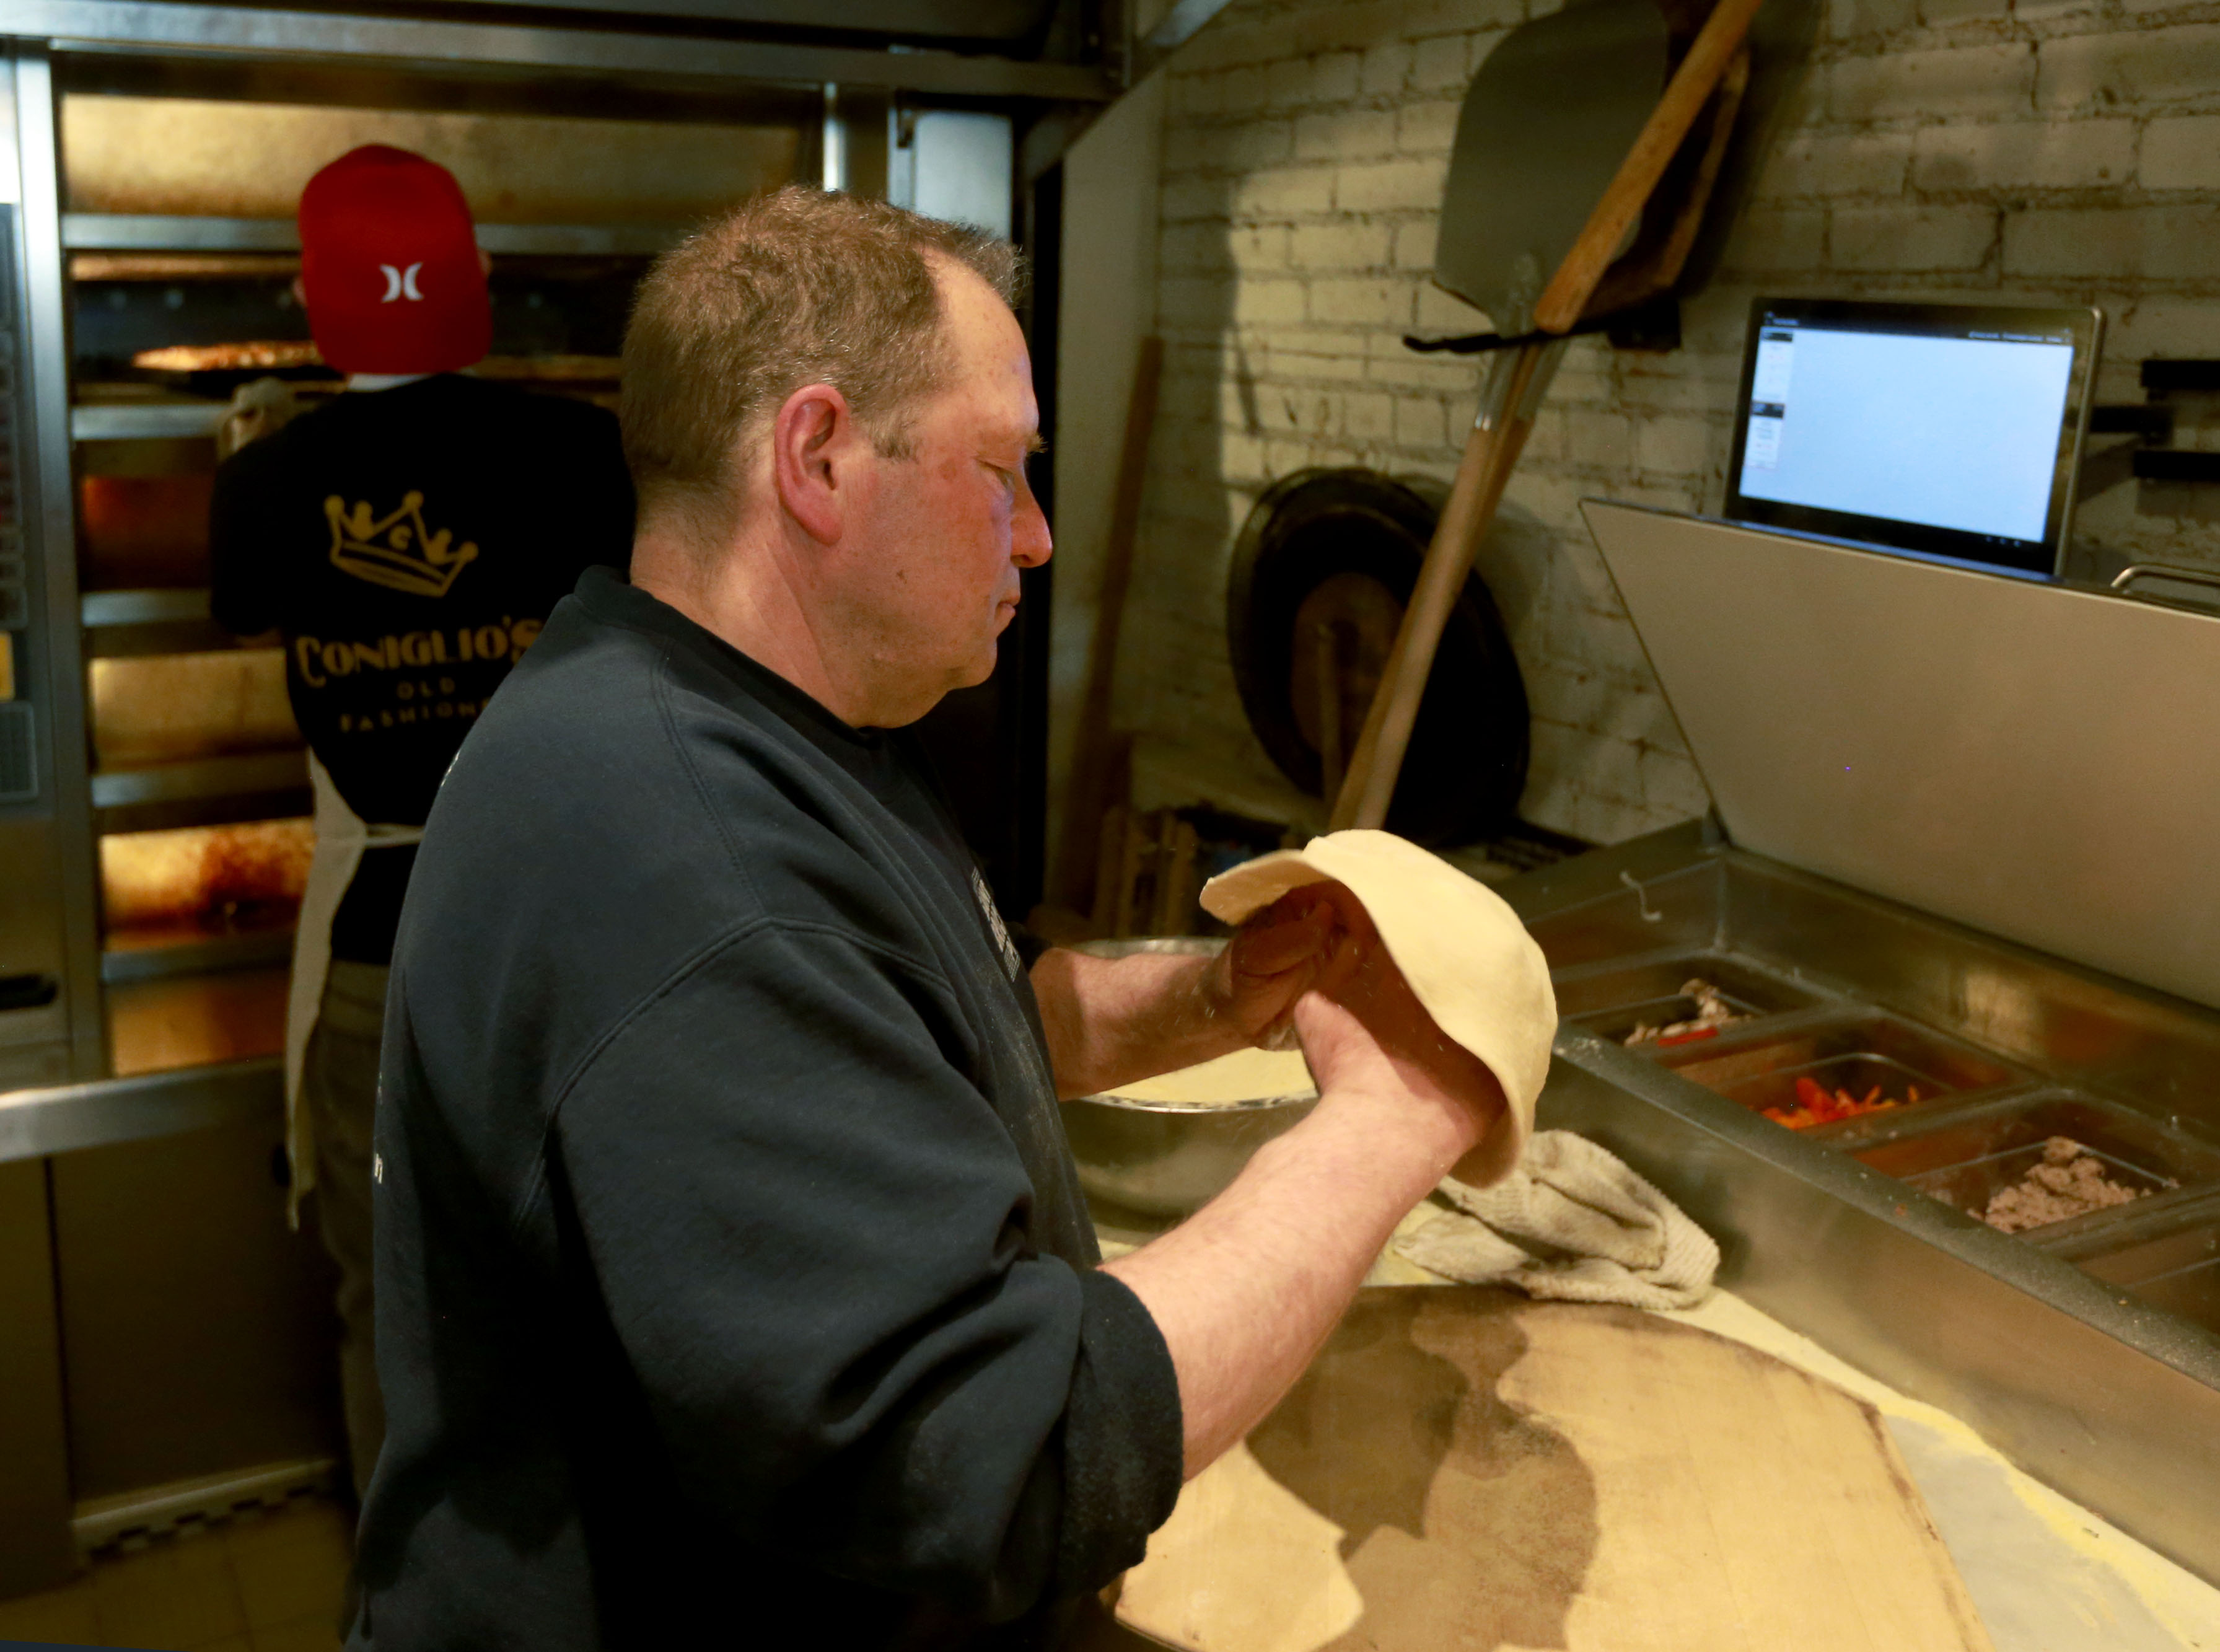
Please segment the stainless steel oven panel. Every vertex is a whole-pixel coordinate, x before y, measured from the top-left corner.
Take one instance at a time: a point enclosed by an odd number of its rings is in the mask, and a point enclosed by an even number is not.
[[[0,788],[12,801],[0,809],[0,976],[33,976],[34,990],[10,989],[22,1007],[0,1011],[0,1094],[71,1075],[72,1028],[96,1035],[78,1049],[79,1063],[97,1055],[99,1007],[92,982],[89,844],[75,857],[85,873],[72,905],[63,873],[71,852],[57,831],[83,830],[84,816],[56,823],[52,730],[67,724],[68,686],[49,642],[60,606],[49,578],[55,558],[47,483],[55,458],[65,480],[67,455],[41,446],[41,410],[59,386],[59,250],[52,234],[54,215],[50,83],[42,55],[0,50],[0,216],[15,233],[0,236],[0,392],[7,405],[0,446],[12,450],[5,511],[0,511],[0,562],[5,562],[4,614],[17,669],[9,732],[20,743],[27,720],[33,734],[28,766],[19,743]],[[0,1163],[0,1598],[63,1583],[78,1567],[69,1525],[72,1497],[47,1164],[34,1160]],[[73,620],[62,614],[64,654],[75,659]],[[35,279],[43,252],[53,255],[52,280]],[[42,1004],[38,977],[55,979],[54,998]],[[63,570],[66,596],[75,599],[70,570]]]
[[[50,819],[32,817],[0,818],[0,1091],[35,1082],[56,1082],[65,1076],[68,1032],[63,924],[56,888],[58,872]],[[35,1044],[60,1046],[62,1069],[44,1080],[11,1079],[10,1057]]]
[[[31,601],[28,627],[17,639],[31,660],[28,672],[19,671],[18,690],[33,702],[39,747],[39,799],[9,818],[43,820],[48,830],[46,853],[20,868],[0,857],[0,882],[18,885],[3,903],[40,906],[53,915],[39,923],[59,925],[69,1078],[84,1082],[103,1075],[105,1053],[101,1002],[88,753],[83,736],[84,695],[69,420],[68,331],[60,238],[55,96],[51,63],[44,50],[18,43],[11,64],[13,121],[0,138],[0,163],[20,185],[19,232],[8,277],[21,298],[13,319],[17,357],[12,389],[21,464],[16,479],[21,533]]]
[[[0,1164],[0,1599],[65,1583],[79,1565],[71,1536],[72,1495],[52,1240],[52,1211],[46,1164],[35,1161]]]

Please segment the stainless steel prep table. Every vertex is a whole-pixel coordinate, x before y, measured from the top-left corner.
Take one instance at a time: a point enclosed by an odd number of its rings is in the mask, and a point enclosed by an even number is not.
[[[2220,1577],[2220,860],[2207,852],[2220,821],[2220,742],[2184,739],[2220,704],[2220,619],[1594,502],[1589,519],[1718,804],[1712,818],[1587,855],[1501,886],[1550,957],[1563,1017],[1540,1122],[1592,1135],[1656,1181],[1722,1242],[1722,1284],[1872,1374],[1964,1419],[2017,1463],[2211,1580]],[[2085,1139],[2141,1198],[2016,1236],[1985,1225],[1977,1198],[2053,1133]],[[1924,1082],[1918,1103],[1798,1131],[1758,1112],[1787,1079],[1855,1062],[1898,1088]],[[1627,1048],[1623,1036],[1698,976],[1722,987],[1753,1015],[1694,1044]]]

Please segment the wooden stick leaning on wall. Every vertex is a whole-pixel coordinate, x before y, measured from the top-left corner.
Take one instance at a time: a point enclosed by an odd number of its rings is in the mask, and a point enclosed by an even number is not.
[[[1470,433],[1462,461],[1332,810],[1330,830],[1383,824],[1442,634],[1533,421],[1536,380],[1544,369],[1544,354],[1561,347],[1552,343],[1519,346],[1495,403],[1484,407]]]
[[[1073,748],[1071,774],[1056,865],[1055,898],[1076,911],[1089,912],[1097,905],[1093,888],[1104,820],[1112,804],[1125,801],[1110,796],[1114,757],[1109,728],[1116,662],[1137,539],[1150,438],[1155,417],[1163,356],[1163,340],[1150,335],[1140,341],[1121,449],[1082,702]]]
[[[1330,830],[1383,826],[1443,630],[1492,521],[1532,421],[1559,344],[1522,345],[1498,395],[1485,398],[1344,782],[1331,811]],[[1537,304],[1532,323],[1539,330],[1562,334],[1579,321],[1633,223],[1723,78],[1738,64],[1747,31],[1762,0],[1720,0],[1666,86],[1663,95]],[[1497,317],[1506,333],[1516,330],[1511,322]]]

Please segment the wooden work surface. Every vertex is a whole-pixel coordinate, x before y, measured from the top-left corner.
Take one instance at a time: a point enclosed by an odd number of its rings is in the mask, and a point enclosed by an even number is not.
[[[1194,1652],[1313,1652],[1313,1649],[1497,1652],[1990,1652],[1990,1641],[1878,1414],[1839,1389],[1744,1346],[1624,1308],[1541,1303],[1484,1288],[1366,1290],[1313,1367],[1250,1441],[1192,1483],[1117,1601],[1119,1622]]]

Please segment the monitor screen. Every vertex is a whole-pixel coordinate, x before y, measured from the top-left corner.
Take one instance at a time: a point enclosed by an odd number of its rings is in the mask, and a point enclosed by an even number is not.
[[[1753,307],[1726,514],[1742,520],[2035,574],[2055,572],[2069,509],[2100,318],[2092,310],[1759,299]]]

